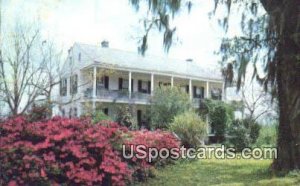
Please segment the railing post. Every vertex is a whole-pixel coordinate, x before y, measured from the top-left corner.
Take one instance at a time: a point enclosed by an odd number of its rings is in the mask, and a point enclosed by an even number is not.
[[[175,86],[174,85],[174,77],[172,75],[171,80],[171,87]]]

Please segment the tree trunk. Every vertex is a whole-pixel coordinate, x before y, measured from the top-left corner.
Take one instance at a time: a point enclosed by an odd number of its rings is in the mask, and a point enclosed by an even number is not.
[[[284,18],[282,34],[276,53],[277,75],[277,84],[279,104],[279,111],[280,115],[279,118],[278,143],[277,141],[278,149],[278,158],[273,161],[273,168],[278,171],[288,171],[300,168],[300,62],[299,58],[300,54],[300,44],[294,36],[300,32],[299,25],[298,9],[300,8],[298,2],[294,0],[295,4],[284,5]]]

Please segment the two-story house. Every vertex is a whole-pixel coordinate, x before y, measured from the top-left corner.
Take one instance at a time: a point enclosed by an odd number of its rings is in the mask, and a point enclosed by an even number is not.
[[[194,104],[195,108],[199,107],[200,100],[204,98],[222,99],[223,81],[219,72],[213,71],[200,67],[197,63],[190,59],[186,60],[179,60],[161,57],[146,55],[144,57],[136,53],[109,48],[107,41],[103,41],[100,46],[76,43],[71,48],[62,70],[62,76],[60,84],[60,93],[59,100],[62,104],[60,111],[63,116],[72,117],[77,117],[85,113],[90,112],[96,109],[101,109],[106,114],[114,118],[116,114],[115,109],[117,105],[128,104],[134,107],[132,111],[139,125],[142,125],[145,113],[150,103],[151,94],[160,86],[177,86],[188,93]]]

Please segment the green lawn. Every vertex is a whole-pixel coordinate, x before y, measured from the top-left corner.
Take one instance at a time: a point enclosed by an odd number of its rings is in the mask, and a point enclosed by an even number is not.
[[[239,159],[229,160],[223,160],[209,159],[211,160],[206,160],[184,161],[178,162],[174,165],[170,165],[161,169],[157,170],[155,178],[151,178],[146,182],[139,185],[146,185],[155,186],[162,185],[166,186],[171,185],[187,185],[185,186],[194,185],[204,186],[207,185],[226,185],[230,186],[251,185],[277,186],[278,185],[300,185],[300,176],[296,176],[278,177],[270,174],[267,170],[271,163],[271,160],[243,160]]]

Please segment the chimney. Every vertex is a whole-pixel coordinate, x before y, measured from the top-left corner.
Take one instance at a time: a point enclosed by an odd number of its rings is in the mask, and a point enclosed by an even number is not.
[[[188,58],[187,60],[186,58],[186,62],[193,62],[193,59],[192,58]]]
[[[103,40],[101,43],[101,47],[104,48],[108,48],[109,46],[109,42],[107,40]]]

